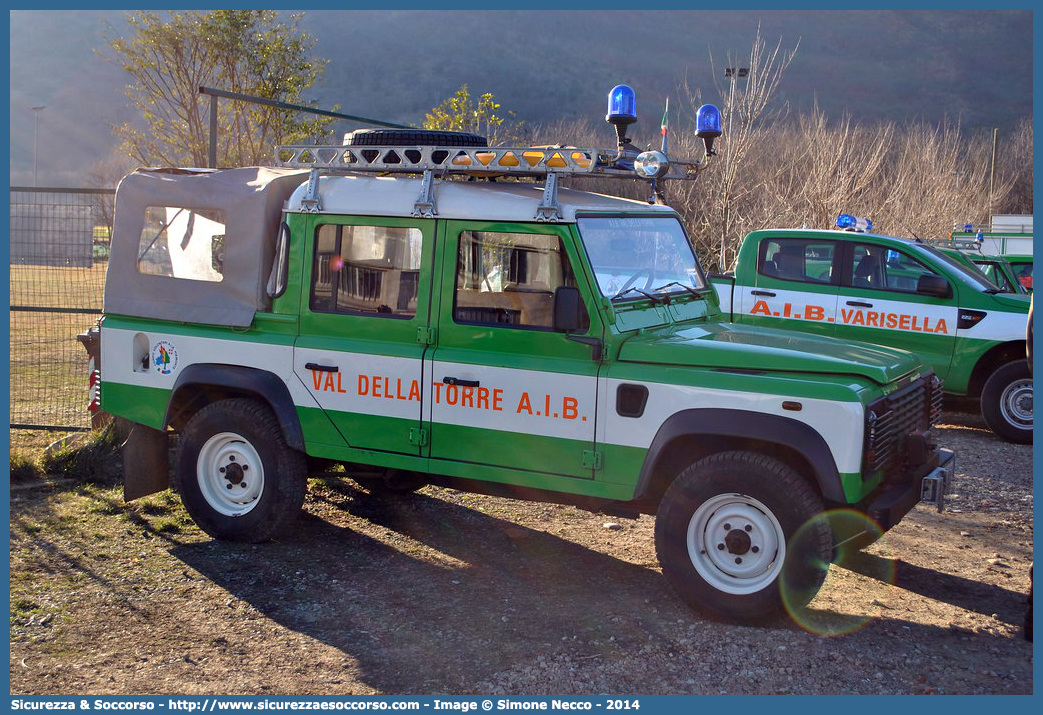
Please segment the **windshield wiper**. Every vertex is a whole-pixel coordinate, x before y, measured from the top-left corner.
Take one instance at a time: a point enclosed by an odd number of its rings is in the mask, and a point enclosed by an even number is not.
[[[692,288],[677,281],[673,281],[653,289],[654,292],[658,292],[663,290],[672,286],[677,286],[688,292],[690,294],[698,298],[702,297],[701,294]]]
[[[657,304],[661,302],[669,302],[667,298],[651,294],[635,287],[629,287],[617,293],[609,299],[613,302],[631,292],[637,292],[654,303],[652,304]]]

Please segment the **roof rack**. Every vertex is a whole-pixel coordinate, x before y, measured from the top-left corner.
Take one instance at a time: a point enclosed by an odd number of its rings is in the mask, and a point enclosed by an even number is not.
[[[938,247],[951,248],[962,250],[981,251],[981,241],[973,237],[952,235],[950,238],[933,238],[923,239],[925,243]]]
[[[638,180],[644,178],[634,173],[633,164],[639,152],[628,146],[626,150],[611,150],[557,146],[507,147],[465,147],[410,145],[386,146],[340,146],[284,145],[276,149],[276,166],[312,169],[308,192],[301,210],[318,211],[318,178],[320,174],[394,173],[423,174],[421,193],[414,206],[413,216],[431,217],[437,214],[433,193],[434,179],[455,175],[474,177],[531,177],[545,180],[544,194],[535,216],[538,221],[562,220],[557,200],[558,177],[579,175]],[[670,169],[661,179],[693,179],[707,165],[707,161],[670,160]],[[652,203],[658,194],[653,190]]]

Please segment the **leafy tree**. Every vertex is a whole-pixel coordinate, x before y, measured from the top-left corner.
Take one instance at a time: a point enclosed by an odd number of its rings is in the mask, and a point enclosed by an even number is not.
[[[467,84],[463,84],[453,97],[447,98],[425,115],[423,129],[469,132],[483,135],[489,138],[490,144],[502,144],[516,135],[503,126],[506,118],[497,114],[501,107],[500,103],[496,102],[492,93],[481,94],[476,104],[472,98]],[[508,115],[514,116],[514,111],[507,111]]]
[[[326,62],[308,57],[315,39],[297,29],[301,15],[291,15],[289,23],[280,22],[273,10],[219,10],[172,12],[167,20],[152,12],[138,11],[127,16],[132,31],[128,37],[116,36],[110,25],[108,43],[115,55],[108,58],[119,63],[134,79],[125,92],[131,105],[140,110],[144,127],[128,123],[113,128],[125,151],[132,159],[146,165],[205,166],[208,158],[210,97],[199,93],[200,85],[292,103],[305,104],[300,98],[324,73]],[[270,160],[275,144],[300,142],[326,134],[331,118],[303,118],[298,112],[221,98],[218,102],[218,132],[217,155],[219,166],[257,165]]]

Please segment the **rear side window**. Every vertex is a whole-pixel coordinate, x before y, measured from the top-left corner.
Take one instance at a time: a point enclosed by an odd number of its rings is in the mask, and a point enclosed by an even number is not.
[[[837,256],[836,243],[832,241],[817,241],[805,239],[780,238],[761,241],[758,262],[758,273],[768,277],[800,282],[825,284],[836,283],[840,272],[834,269],[834,262]]]
[[[404,227],[361,226],[322,224],[316,229],[310,298],[310,306],[313,311],[351,314],[406,319],[414,317],[416,310],[423,238],[420,229]]]
[[[145,221],[139,241],[137,265],[139,273],[202,281],[217,282],[223,280],[226,222],[222,211],[193,208],[158,206],[148,206],[145,212]]]

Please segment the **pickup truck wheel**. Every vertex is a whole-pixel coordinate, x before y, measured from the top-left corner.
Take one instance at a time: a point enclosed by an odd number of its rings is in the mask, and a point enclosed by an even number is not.
[[[806,481],[779,460],[752,452],[738,451],[715,454],[695,463],[680,473],[664,494],[655,525],[656,549],[664,574],[681,597],[691,606],[709,615],[752,624],[778,615],[786,607],[804,607],[817,593],[825,577],[831,558],[831,533],[826,519],[814,519],[823,512],[821,499]]]
[[[266,406],[251,399],[235,398],[212,403],[195,414],[189,421],[180,437],[175,467],[177,484],[187,511],[201,529],[215,538],[256,543],[273,537],[296,517],[303,503],[307,479],[307,462],[305,454],[288,447],[276,418]]]
[[[983,389],[981,399],[981,408],[982,414],[989,428],[1003,439],[1014,443],[1029,444],[1033,443],[1033,381],[1026,360],[1019,360],[1005,364],[997,369],[987,380]]]

